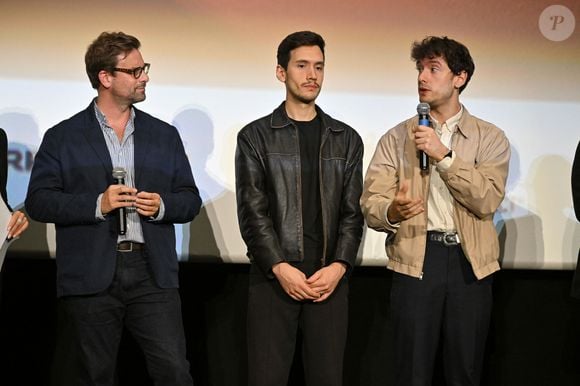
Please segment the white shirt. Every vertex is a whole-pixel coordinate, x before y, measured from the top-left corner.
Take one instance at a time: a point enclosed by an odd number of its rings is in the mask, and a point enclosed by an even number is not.
[[[456,227],[453,219],[454,205],[453,207],[454,199],[446,186],[439,173],[448,170],[456,156],[454,152],[452,158],[446,157],[439,162],[435,162],[431,164],[429,193],[427,211],[427,230],[451,232],[456,231]],[[457,131],[457,126],[463,112],[463,105],[457,114],[441,124],[431,117],[432,126],[443,144],[448,148],[453,150],[451,146],[453,136]]]

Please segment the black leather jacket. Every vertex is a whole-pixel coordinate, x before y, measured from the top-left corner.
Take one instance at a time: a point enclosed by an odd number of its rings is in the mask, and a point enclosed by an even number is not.
[[[235,163],[238,218],[242,236],[248,248],[248,256],[266,275],[271,276],[271,269],[276,263],[302,261],[304,257],[302,215],[301,164],[298,137],[298,130],[288,117],[283,102],[273,113],[249,124],[238,133]],[[362,167],[363,147],[362,140],[355,130],[343,123],[332,118],[316,107],[318,115],[322,118],[323,130],[319,160],[320,164],[320,181],[324,240],[322,262],[323,266],[335,261],[345,262],[351,269],[354,265],[362,234],[364,222],[359,203],[362,190]]]

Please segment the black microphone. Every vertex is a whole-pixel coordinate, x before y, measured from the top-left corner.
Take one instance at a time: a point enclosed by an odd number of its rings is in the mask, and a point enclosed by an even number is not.
[[[127,227],[126,212],[126,207],[122,207],[118,209],[118,235],[125,235]],[[125,180],[126,172],[124,168],[120,167],[114,167],[112,173],[114,179],[116,184],[125,185]]]
[[[417,112],[419,116],[418,120],[418,124],[424,126],[430,126],[430,122],[429,117],[430,107],[428,103],[419,103],[417,107]],[[419,156],[420,170],[424,171],[428,170],[429,158],[427,154],[423,151],[419,151]]]

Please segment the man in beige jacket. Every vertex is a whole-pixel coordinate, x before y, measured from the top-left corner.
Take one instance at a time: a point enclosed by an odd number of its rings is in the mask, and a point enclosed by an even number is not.
[[[401,123],[382,136],[367,170],[361,204],[368,226],[387,235],[386,246],[389,269],[393,270],[390,311],[393,324],[394,366],[395,385],[430,385],[439,342],[441,336],[445,376],[448,385],[479,385],[492,303],[492,273],[500,269],[498,240],[492,219],[504,196],[510,153],[509,142],[502,131],[495,126],[471,115],[459,100],[459,95],[466,87],[474,71],[474,64],[467,47],[447,37],[427,37],[423,41],[414,43],[411,55],[417,66],[419,99],[430,106],[430,126],[419,125],[417,116]],[[420,168],[420,151],[429,156],[426,171]]]

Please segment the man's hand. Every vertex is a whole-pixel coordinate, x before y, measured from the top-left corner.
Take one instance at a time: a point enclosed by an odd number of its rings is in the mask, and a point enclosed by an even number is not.
[[[286,293],[293,299],[297,301],[310,300],[314,300],[319,298],[319,293],[311,289],[307,282],[304,273],[286,262],[282,262],[272,266],[272,271]]]
[[[329,298],[336,288],[339,282],[344,275],[346,271],[345,265],[339,262],[334,262],[329,265],[320,269],[307,279],[306,282],[310,287],[314,291],[321,296],[313,301],[315,302],[321,302]]]
[[[159,210],[161,203],[161,199],[159,194],[155,193],[151,193],[142,191],[142,192],[137,193],[136,197],[135,206],[139,214],[146,217],[155,217]]]
[[[115,184],[108,187],[103,194],[101,200],[101,211],[103,215],[110,213],[112,211],[121,207],[129,207],[133,206],[136,199],[137,190],[133,188],[128,187],[124,185]]]
[[[444,146],[435,132],[435,130],[428,126],[424,126],[420,125],[415,128],[414,132],[416,148],[424,152],[433,159],[438,162],[440,161],[448,154],[449,150],[445,145]]]
[[[20,211],[13,212],[8,224],[7,229],[8,233],[7,235],[7,239],[10,239],[18,237],[28,228],[29,224],[28,220],[24,214]]]
[[[411,218],[425,211],[422,198],[408,198],[407,195],[409,187],[409,181],[405,179],[401,184],[400,188],[388,209],[387,212],[388,221],[394,224]]]

